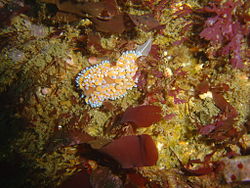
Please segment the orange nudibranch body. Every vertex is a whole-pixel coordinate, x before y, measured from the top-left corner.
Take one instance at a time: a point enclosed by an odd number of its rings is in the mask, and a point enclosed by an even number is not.
[[[106,100],[115,100],[124,96],[127,94],[127,90],[131,90],[134,87],[136,87],[137,80],[133,79],[138,69],[138,67],[136,63],[136,59],[141,56],[147,56],[151,48],[152,43],[152,39],[149,39],[147,42],[140,46],[134,51],[127,51],[123,53],[117,61],[115,65],[113,65],[107,60],[103,61],[99,64],[83,69],[76,77],[76,83],[78,87],[82,90],[83,94],[82,96],[85,97],[85,102],[92,107],[98,107],[102,106],[103,102]]]

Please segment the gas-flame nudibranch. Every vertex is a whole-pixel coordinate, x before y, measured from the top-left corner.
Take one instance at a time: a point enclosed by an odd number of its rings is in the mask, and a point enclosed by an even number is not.
[[[99,64],[83,69],[76,77],[76,83],[79,88],[83,91],[82,97],[85,97],[85,102],[92,107],[100,107],[104,101],[109,99],[111,100],[115,100],[124,96],[127,94],[127,90],[131,90],[134,86],[135,88],[137,80],[133,79],[138,69],[138,67],[136,63],[136,59],[141,56],[147,56],[151,48],[152,42],[151,38],[143,44],[137,47],[137,49],[133,51],[127,51],[123,53],[117,61],[115,65],[113,65],[107,60],[103,61]]]

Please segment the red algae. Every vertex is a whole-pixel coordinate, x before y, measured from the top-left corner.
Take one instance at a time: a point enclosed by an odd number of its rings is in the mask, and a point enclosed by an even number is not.
[[[214,152],[210,153],[205,156],[203,161],[202,161],[199,159],[194,160],[190,160],[187,164],[188,165],[181,165],[183,166],[182,168],[183,172],[187,175],[194,176],[198,176],[207,175],[215,171],[216,170],[215,165],[211,160],[211,159],[214,154]],[[193,169],[190,167],[194,165],[195,164],[199,164],[199,167],[195,169]]]
[[[237,112],[235,108],[230,104],[226,101],[226,100],[220,93],[212,92],[214,101],[216,105],[222,112],[226,113],[228,118],[233,118],[237,116]]]
[[[123,169],[124,168],[129,168],[147,166],[151,166],[156,164],[158,157],[158,152],[154,142],[150,136],[145,134],[141,135],[137,135],[125,136],[118,139],[103,147],[100,151],[106,154],[107,154],[119,162]]]
[[[209,41],[212,46],[221,45],[220,49],[216,53],[217,56],[223,55],[221,56],[231,55],[230,62],[234,68],[243,68],[244,64],[243,63],[242,40],[248,35],[250,31],[246,29],[248,23],[241,22],[239,15],[235,14],[235,10],[243,4],[239,1],[235,1],[229,0],[220,6],[212,2],[211,7],[206,7],[200,10],[205,13],[213,13],[216,15],[208,18],[205,22],[204,28],[200,34],[200,37],[205,39]]]
[[[248,161],[244,161],[236,156],[249,155],[250,131],[248,91],[249,81],[247,68],[248,64],[247,55],[250,39],[245,26],[248,19],[250,3],[246,2],[244,7],[237,5],[234,10],[224,17],[219,11],[225,11],[225,2],[238,3],[234,0],[204,2],[165,0],[152,1],[130,0],[121,1],[113,0],[42,0],[38,2],[19,0],[27,8],[27,3],[31,4],[32,11],[13,18],[12,13],[6,17],[10,24],[3,22],[4,29],[0,35],[0,49],[3,62],[0,93],[4,103],[2,123],[7,125],[3,127],[2,138],[6,143],[3,147],[5,156],[2,167],[7,167],[7,182],[15,182],[16,187],[61,187],[101,187],[129,188],[140,187],[222,187],[241,186],[242,177],[237,175],[237,171],[250,175],[249,170],[245,171]],[[132,89],[123,100],[105,100],[102,107],[95,109],[83,104],[78,91],[73,82],[77,72],[90,66],[95,67],[105,59],[110,60],[110,67],[117,66],[116,60],[123,51],[143,49],[148,52],[150,48],[136,46],[148,38],[152,48],[148,55],[138,58],[134,63],[138,68],[132,79],[138,89]],[[75,16],[76,22],[72,23],[67,17],[64,22],[52,19],[56,11]],[[216,35],[201,38],[202,31],[209,35],[210,27],[217,28],[221,39],[216,42]],[[227,62],[235,60],[244,62],[244,70],[235,70]],[[222,161],[225,156],[231,160],[225,166],[230,166],[223,176]],[[23,182],[17,183],[20,178],[9,173],[16,170],[18,172],[27,171],[21,178]],[[6,4],[6,8],[11,9],[8,0],[0,1],[0,7]],[[225,23],[224,27],[218,25],[230,18],[236,23]],[[229,25],[233,26],[233,30],[219,30]],[[38,32],[31,32],[30,23],[34,28]],[[16,154],[22,158],[16,162]],[[113,82],[110,75],[106,81]],[[49,1],[52,5],[40,3]],[[9,148],[14,148],[13,153],[9,152]],[[232,32],[237,34],[228,38]],[[123,72],[128,72],[128,65]],[[241,47],[235,51],[235,46]],[[240,31],[236,32],[238,26]],[[198,12],[199,7],[202,12]]]
[[[196,92],[198,95],[201,94],[205,93],[209,91],[209,85],[208,81],[205,80],[201,82],[196,86]]]
[[[82,171],[81,171],[71,176],[62,183],[59,187],[60,188],[72,188],[70,187],[78,188],[82,187],[87,188],[92,188],[91,183],[90,185],[89,174],[84,170]]]
[[[204,80],[197,85],[196,89],[196,93],[199,94],[205,93],[209,91],[211,91],[213,98],[214,104],[221,110],[220,114],[215,117],[214,118],[214,122],[199,127],[199,133],[204,136],[206,136],[210,139],[215,140],[213,141],[233,142],[238,140],[242,134],[244,132],[239,132],[235,127],[234,129],[234,125],[236,121],[235,119],[238,115],[238,113],[236,109],[229,103],[227,101],[221,93],[224,92],[228,91],[230,89],[228,85],[224,83],[215,86],[211,86],[208,81]]]
[[[178,98],[177,95],[179,94],[182,89],[180,88],[175,88],[177,89],[170,90],[168,91],[168,95],[173,97],[174,99],[174,103],[177,104],[182,104],[188,102],[186,100]]]
[[[131,107],[127,108],[123,115],[122,114],[121,123],[131,123],[137,127],[147,127],[155,123],[159,122],[162,118],[161,112],[161,108],[157,106],[151,105],[142,105],[144,106]]]
[[[146,185],[146,184],[148,180],[144,177],[137,173],[129,173],[127,176],[130,181],[130,184],[134,183],[133,184],[141,187]]]

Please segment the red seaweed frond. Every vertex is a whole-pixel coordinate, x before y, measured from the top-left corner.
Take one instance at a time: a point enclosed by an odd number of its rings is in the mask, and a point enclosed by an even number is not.
[[[207,18],[205,22],[204,27],[200,34],[200,37],[205,39],[209,41],[212,46],[221,46],[216,55],[219,56],[224,56],[229,55],[230,59],[230,62],[234,68],[243,68],[243,62],[242,58],[243,54],[242,49],[242,43],[244,38],[248,35],[250,31],[245,32],[246,23],[240,21],[240,17],[235,13],[236,9],[242,4],[238,1],[236,2],[229,0],[220,6],[216,4],[211,4],[211,6],[198,10],[205,13],[208,13],[214,15]]]
[[[207,175],[215,171],[215,165],[211,160],[211,158],[215,152],[211,152],[213,153],[208,154],[205,156],[203,161],[199,160],[189,160],[189,161],[186,166],[182,165],[182,169],[185,174],[187,175],[194,176],[198,176]],[[200,164],[200,167],[196,168],[197,169],[192,169],[193,164]]]
[[[201,126],[201,125],[198,126],[199,132],[201,135],[205,136],[211,140],[215,141],[224,142],[237,142],[241,135],[242,135],[243,131],[239,131],[233,126],[236,122],[236,118],[238,114],[237,110],[224,98],[221,92],[225,92],[229,90],[230,89],[228,85],[224,84],[223,84],[213,87],[206,81],[203,81],[197,86],[196,90],[197,94],[205,93],[209,91],[213,92],[212,93],[212,95],[215,105],[221,110],[220,114],[215,117],[214,118],[214,122],[206,125]]]
[[[161,112],[162,112],[161,108],[157,106],[151,105],[144,105],[140,106],[132,107],[127,108],[121,118],[121,123],[131,123],[136,127],[147,127],[155,123],[159,122],[162,118]]]

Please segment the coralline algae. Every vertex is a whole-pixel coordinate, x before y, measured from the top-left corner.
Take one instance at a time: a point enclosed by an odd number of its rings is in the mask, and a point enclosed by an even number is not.
[[[136,59],[141,56],[147,56],[151,48],[152,42],[151,38],[146,42],[138,47],[135,51],[125,51],[117,61],[115,65],[113,65],[107,60],[103,61],[99,64],[83,69],[76,77],[76,83],[79,88],[83,91],[82,97],[85,97],[85,102],[92,107],[100,107],[104,101],[109,99],[111,100],[115,100],[124,96],[127,94],[127,90],[131,90],[134,86],[135,88],[137,80],[133,79],[138,69],[138,67],[136,63]]]

